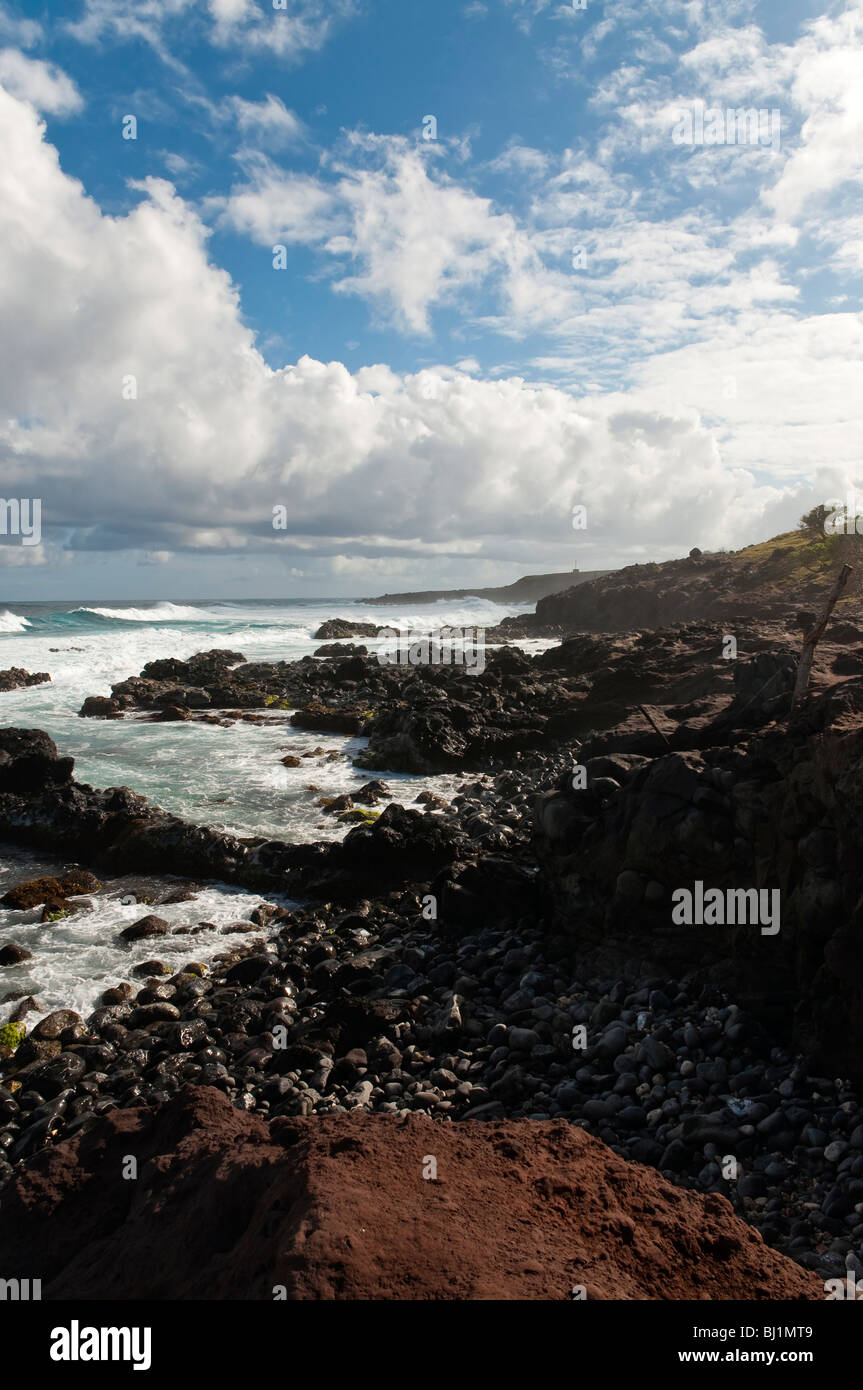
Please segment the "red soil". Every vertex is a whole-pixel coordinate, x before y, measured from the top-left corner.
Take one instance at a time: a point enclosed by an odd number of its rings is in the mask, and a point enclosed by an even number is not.
[[[440,1124],[425,1117],[347,1114],[267,1122],[234,1109],[219,1091],[191,1088],[157,1110],[113,1110],[93,1130],[40,1152],[0,1198],[0,1242],[6,1268],[43,1281],[43,1298],[274,1299],[283,1286],[288,1299],[469,1300],[570,1300],[578,1284],[594,1300],[821,1300],[822,1282],[766,1246],[721,1195],[702,1197],[673,1187],[649,1168],[627,1163],[585,1132],[560,1121]],[[137,1157],[138,1179],[123,1179],[127,1155]],[[430,1155],[437,1161],[437,1180],[424,1178]]]

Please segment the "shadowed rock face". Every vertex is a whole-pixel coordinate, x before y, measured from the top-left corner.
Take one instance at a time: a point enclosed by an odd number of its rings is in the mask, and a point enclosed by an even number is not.
[[[764,1245],[759,1235],[736,1217],[724,1196],[684,1193],[647,1168],[627,1163],[597,1140],[562,1122],[515,1122],[440,1126],[423,1117],[337,1115],[267,1122],[233,1108],[218,1090],[191,1087],[159,1108],[110,1111],[90,1131],[38,1154],[0,1197],[0,1242],[7,1264],[22,1277],[41,1278],[47,1299],[274,1299],[312,1299],[569,1300],[580,1284],[590,1299],[676,1299],[813,1300],[824,1298],[822,1282]],[[130,1155],[137,1160],[137,1180],[123,1179]]]
[[[704,554],[696,549],[686,558],[658,563],[637,564],[599,576],[588,583],[538,599],[534,621],[537,633],[544,627],[559,625],[566,632],[606,632],[660,627],[676,623],[722,619],[735,621],[778,620],[794,623],[800,609],[804,620],[819,610],[843,562],[859,568],[863,545],[862,537],[835,535],[825,542],[794,531],[765,544],[736,552]],[[863,578],[857,573],[845,593],[859,601],[863,588]]]
[[[568,572],[525,575],[510,585],[442,590],[412,591],[388,594],[356,600],[356,603],[406,605],[478,597],[505,604],[522,604],[535,602],[545,596],[559,593],[590,581],[610,572],[603,570],[581,572],[575,570]]]
[[[74,760],[69,757],[61,758],[52,739],[41,730],[6,728],[0,730],[0,793],[12,793],[27,796],[43,791],[47,787],[60,787],[71,783]]]
[[[863,866],[858,852],[863,826],[863,688],[857,680],[822,687],[791,726],[770,723],[762,732],[741,732],[727,716],[701,729],[701,749],[667,750],[654,757],[619,751],[634,742],[612,730],[583,744],[577,758],[586,770],[587,786],[575,790],[569,779],[534,802],[535,842],[546,882],[557,897],[557,918],[577,934],[579,959],[605,969],[653,970],[678,978],[688,973],[729,990],[768,1026],[838,1074],[860,1079],[863,1053]],[[699,881],[708,889],[778,891],[778,931],[764,932],[747,920],[726,925],[679,925],[672,918],[672,893]],[[750,681],[740,679],[740,708],[749,698]],[[767,705],[788,703],[767,693]]]

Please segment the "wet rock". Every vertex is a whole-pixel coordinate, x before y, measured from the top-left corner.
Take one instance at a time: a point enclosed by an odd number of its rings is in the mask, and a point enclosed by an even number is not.
[[[330,619],[321,624],[313,635],[313,640],[343,639],[357,636],[376,637],[378,630],[377,625],[370,623],[366,623],[343,619]]]
[[[170,932],[170,924],[164,919],[152,914],[148,914],[119,933],[120,938],[128,943],[133,943],[139,940],[166,935]]]
[[[79,712],[79,717],[90,718],[122,718],[124,706],[119,700],[110,697],[98,696],[90,696],[85,699]]]
[[[146,961],[134,967],[132,973],[137,977],[142,977],[147,978],[162,975],[169,975],[171,972],[171,967],[165,963],[155,959]]]
[[[12,942],[0,946],[0,966],[12,966],[32,958],[33,953],[16,943]]]
[[[18,1002],[10,1015],[10,1021],[17,1022],[22,1020],[29,1014],[38,1010],[38,1004],[35,997],[28,995]]]
[[[61,787],[71,782],[74,759],[59,756],[53,740],[41,730],[17,728],[0,728],[0,791],[25,796],[40,792],[47,787]]]
[[[266,955],[254,955],[245,958],[230,967],[226,974],[226,980],[230,983],[253,984],[273,968],[274,962],[273,957]]]
[[[85,870],[74,869],[69,871],[58,877],[44,877],[26,881],[7,891],[0,900],[3,906],[15,909],[28,909],[50,900],[62,900],[72,895],[96,892],[100,889],[101,883],[95,875]]]
[[[829,1163],[837,1163],[842,1159],[848,1148],[847,1142],[843,1140],[836,1140],[825,1146],[824,1153],[825,1160]]]
[[[31,1033],[31,1037],[40,1040],[56,1040],[67,1030],[82,1022],[81,1016],[77,1012],[67,1009],[61,1009],[51,1013],[37,1023]]]
[[[133,1028],[147,1028],[151,1023],[176,1020],[180,1018],[180,1009],[168,1001],[163,1000],[140,1005],[134,1010],[129,1020],[129,1026]]]
[[[0,671],[0,693],[23,687],[27,687],[51,681],[50,675],[45,672],[31,674],[23,668],[12,667]]]
[[[627,1030],[619,1025],[612,1025],[603,1035],[597,1046],[597,1053],[604,1058],[612,1059],[618,1056],[628,1044],[629,1038]]]
[[[60,1052],[55,1058],[36,1065],[29,1079],[45,1097],[55,1097],[62,1091],[77,1084],[86,1073],[86,1062],[82,1057],[70,1052]]]
[[[124,982],[116,986],[107,988],[100,997],[100,1004],[107,1006],[120,1004],[133,997],[134,993],[134,989],[128,982]]]
[[[356,655],[367,655],[368,651],[367,647],[349,642],[332,642],[321,646],[315,650],[313,654],[316,658],[327,657],[336,657]]]

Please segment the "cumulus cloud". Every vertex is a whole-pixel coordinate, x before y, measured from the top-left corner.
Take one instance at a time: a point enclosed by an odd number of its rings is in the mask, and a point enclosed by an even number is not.
[[[0,51],[0,85],[13,95],[29,102],[39,111],[58,116],[74,115],[84,107],[83,99],[74,82],[55,65],[28,57],[13,47]]]
[[[347,223],[336,193],[316,176],[279,169],[261,152],[246,152],[242,157],[246,181],[234,189],[229,198],[212,200],[211,208],[219,213],[220,225],[245,234],[262,245],[319,244],[347,229]]]
[[[534,563],[539,549],[553,566],[574,564],[573,504],[588,504],[592,530],[578,535],[580,563],[636,555],[727,539],[739,517],[753,520],[776,493],[725,467],[715,436],[693,409],[675,410],[621,400],[613,410],[555,387],[531,385],[519,377],[486,381],[443,366],[404,376],[381,364],[356,371],[307,357],[275,371],[264,362],[241,316],[236,287],[207,257],[207,228],[167,181],[149,178],[140,188],[141,202],[124,217],[105,217],[77,181],[64,174],[32,107],[0,91],[0,120],[6,156],[0,168],[0,314],[5,327],[0,375],[0,447],[7,493],[43,498],[43,530],[81,550],[137,549],[159,562],[163,552],[257,550],[299,563],[344,557],[401,561],[419,556]],[[288,529],[273,531],[271,510],[279,503],[287,507]]]
[[[861,484],[853,444],[863,425],[857,382],[863,329],[840,295],[824,314],[805,307],[806,265],[794,259],[802,240],[845,277],[863,270],[863,221],[854,206],[824,218],[825,199],[862,174],[855,73],[861,50],[860,5],[803,27],[795,43],[772,46],[751,22],[716,32],[715,9],[695,0],[608,0],[600,24],[588,13],[595,50],[624,23],[635,32],[632,62],[596,87],[592,108],[603,117],[595,137],[563,151],[536,150],[516,137],[480,166],[457,144],[351,132],[310,171],[301,120],[276,96],[201,101],[218,128],[230,121],[244,137],[236,186],[193,207],[165,179],[143,178],[131,212],[109,217],[61,167],[34,108],[60,115],[76,108],[58,70],[15,54],[0,85],[0,355],[0,452],[8,494],[41,495],[49,547],[67,542],[74,553],[136,550],[151,567],[190,553],[275,555],[297,575],[390,576],[421,562],[458,581],[452,565],[478,576],[495,563],[587,567],[743,541],[792,525],[807,503]],[[364,300],[377,324],[393,325],[439,365],[400,373],[381,363],[356,370],[307,356],[287,365],[269,366],[243,317],[238,288],[210,257],[207,219],[262,246],[306,247],[334,292]],[[170,62],[180,22],[241,53],[274,46],[274,15],[245,0],[87,0],[75,35],[89,42],[143,38]],[[780,154],[744,148],[678,150],[669,138],[677,103],[698,97],[747,103],[769,90],[793,111],[799,129]],[[306,52],[353,8],[298,0],[281,17],[306,28]],[[518,0],[511,13],[536,27],[562,19],[561,5]],[[476,334],[498,334],[514,358],[482,373]],[[661,16],[670,42],[660,77],[646,70],[658,56],[643,25]],[[432,333],[444,311],[458,321],[450,367]],[[163,166],[180,178],[194,169],[182,154],[162,151]],[[588,506],[589,531],[572,532],[571,507]],[[632,152],[649,153],[653,177],[637,179]],[[527,363],[509,345],[534,334]],[[276,504],[287,508],[287,529],[271,526]]]

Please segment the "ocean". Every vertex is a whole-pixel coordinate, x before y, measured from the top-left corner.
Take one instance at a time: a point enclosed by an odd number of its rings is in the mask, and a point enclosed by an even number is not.
[[[200,723],[151,723],[144,717],[110,721],[79,718],[78,711],[87,695],[109,695],[111,684],[139,673],[145,662],[162,657],[184,658],[216,646],[240,652],[249,660],[296,660],[321,645],[312,635],[324,620],[335,617],[417,630],[448,625],[491,627],[507,615],[532,610],[478,599],[431,603],[406,610],[333,599],[228,602],[113,601],[82,603],[15,603],[0,609],[0,669],[16,666],[50,673],[52,682],[0,694],[1,724],[43,729],[53,737],[61,753],[75,757],[75,777],[96,787],[127,786],[179,817],[244,836],[259,834],[292,842],[341,839],[349,828],[321,814],[317,799],[350,791],[377,775],[384,776],[399,803],[410,805],[423,788],[451,797],[458,782],[452,775],[427,778],[354,769],[350,756],[366,741],[353,737],[296,730],[280,720],[263,726],[237,722],[229,728]],[[131,956],[116,934],[148,910],[134,903],[121,905],[118,894],[112,901],[96,896],[76,915],[51,924],[38,922],[39,908],[28,912],[0,909],[0,946],[11,940],[33,952],[32,960],[0,970],[0,1023],[15,1007],[3,997],[22,990],[37,997],[40,1015],[60,1006],[89,1012],[103,989],[127,977]],[[160,938],[157,956],[175,968],[191,959],[206,961],[234,940],[223,928],[244,918],[261,897],[210,883],[194,901],[157,909],[173,925],[214,924],[199,935]],[[20,879],[22,861],[32,865],[34,873],[47,870],[39,857],[8,849],[0,854],[0,885]],[[340,759],[307,758],[299,768],[285,768],[280,761],[287,750],[299,755],[316,748],[339,751]]]

